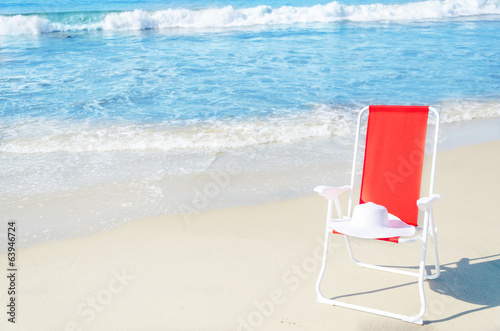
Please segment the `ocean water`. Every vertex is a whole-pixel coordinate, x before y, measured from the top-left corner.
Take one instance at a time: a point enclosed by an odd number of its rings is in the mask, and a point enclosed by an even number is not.
[[[347,183],[356,115],[367,104],[428,104],[438,108],[450,136],[467,141],[481,132],[489,132],[487,139],[500,139],[500,0],[388,1],[363,0],[327,1],[312,0],[168,1],[79,0],[43,1],[2,0],[0,8],[0,217],[19,221],[21,246],[106,230],[129,220],[166,213],[180,214],[186,223],[195,222],[198,211],[240,204],[248,204],[309,194],[316,184]]]

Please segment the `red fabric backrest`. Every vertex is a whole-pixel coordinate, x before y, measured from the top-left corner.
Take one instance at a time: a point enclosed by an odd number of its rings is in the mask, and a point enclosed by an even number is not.
[[[368,120],[363,173],[361,188],[360,203],[373,202],[386,207],[388,212],[398,217],[409,225],[417,226],[418,210],[416,203],[420,196],[421,179],[422,173],[429,106],[370,106]]]

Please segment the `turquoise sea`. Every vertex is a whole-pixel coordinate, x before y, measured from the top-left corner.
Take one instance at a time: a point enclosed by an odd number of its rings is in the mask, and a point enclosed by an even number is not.
[[[234,205],[248,204],[309,194],[316,184],[347,183],[356,113],[367,104],[429,104],[439,109],[448,132],[460,136],[460,130],[475,123],[488,123],[485,127],[476,125],[474,131],[491,131],[490,139],[500,139],[500,0],[446,0],[442,1],[354,0],[329,1],[311,0],[169,1],[79,0],[41,1],[2,0],[0,8],[0,217],[19,221],[21,246],[106,230],[129,220],[165,213],[183,214],[185,222],[195,222],[198,211]]]

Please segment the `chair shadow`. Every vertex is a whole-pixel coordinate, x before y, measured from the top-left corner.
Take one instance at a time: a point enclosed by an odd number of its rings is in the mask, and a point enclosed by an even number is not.
[[[441,265],[441,275],[436,279],[427,281],[431,290],[445,296],[448,296],[461,301],[482,306],[465,311],[437,320],[427,320],[426,324],[442,322],[450,320],[468,314],[500,306],[500,278],[500,259],[491,260],[483,262],[471,263],[471,261],[481,260],[494,258],[500,256],[499,254],[473,259],[463,258],[456,262]],[[416,281],[406,283],[366,292],[353,293],[334,297],[335,300],[342,298],[379,292],[397,288],[416,284]],[[426,271],[429,273],[434,268],[430,268]],[[405,267],[409,269],[415,269],[415,267]],[[386,266],[389,267],[398,267],[396,266]]]
[[[441,265],[442,271],[440,277],[428,283],[432,290],[442,295],[451,297],[457,300],[481,306],[470,310],[461,312],[439,320],[428,321],[434,323],[446,321],[471,313],[500,306],[500,289],[497,284],[500,284],[500,259],[491,260],[483,262],[470,263],[479,260],[490,259],[500,256],[500,254],[485,257],[472,259],[466,258],[461,258],[458,262]]]

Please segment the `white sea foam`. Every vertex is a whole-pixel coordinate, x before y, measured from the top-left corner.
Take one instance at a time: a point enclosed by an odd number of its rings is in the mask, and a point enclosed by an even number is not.
[[[448,123],[464,121],[477,119],[494,118],[500,117],[500,103],[492,101],[490,102],[464,101],[465,100],[459,101],[455,100],[453,101],[445,101],[437,105],[441,112],[441,121],[444,123]]]
[[[196,28],[194,29],[249,27],[259,25],[288,25],[302,23],[327,23],[339,21],[405,21],[438,20],[450,18],[500,14],[500,0],[430,0],[425,1],[401,4],[393,4],[345,5],[335,1],[324,5],[317,5],[310,7],[299,7],[285,6],[278,8],[273,8],[269,6],[259,6],[251,8],[235,8],[231,6],[198,10],[178,9],[173,9],[154,11],[135,10],[115,13],[109,13],[101,20],[102,14],[88,13],[84,15],[78,12],[79,18],[68,19],[69,13],[58,15],[52,15],[50,20],[44,16],[30,15],[0,16],[0,34],[5,35],[32,34],[38,34],[63,31],[64,32],[88,30],[107,30],[114,31],[156,29],[177,28]],[[79,19],[82,23],[73,23]],[[68,24],[64,22],[73,22]]]
[[[51,23],[48,19],[42,18],[36,15],[32,16],[17,15],[15,16],[0,16],[0,35],[9,35],[32,34],[38,34],[52,32],[57,31],[63,29],[56,23]]]
[[[354,116],[330,109],[325,106],[319,106],[311,112],[298,115],[291,115],[250,120],[215,121],[178,124],[179,123],[112,125],[104,127],[94,127],[86,122],[79,125],[66,126],[67,124],[48,121],[38,122],[30,122],[4,130],[5,138],[0,144],[0,152],[11,153],[87,152],[160,150],[168,152],[189,151],[197,150],[214,152],[225,149],[231,149],[273,143],[288,143],[304,139],[318,137],[343,136],[350,134]]]
[[[95,152],[124,151],[141,151],[152,150],[175,153],[199,151],[213,153],[227,149],[236,149],[269,144],[285,144],[307,139],[326,138],[330,137],[343,138],[350,138],[356,125],[357,108],[337,107],[333,108],[323,104],[311,105],[311,110],[302,113],[241,120],[219,120],[200,122],[113,125],[97,126],[87,123],[71,123],[38,120],[6,126],[3,130],[3,138],[0,142],[0,152],[9,153]],[[496,102],[450,101],[434,105],[440,111],[442,124],[475,119],[500,117],[500,104]]]

